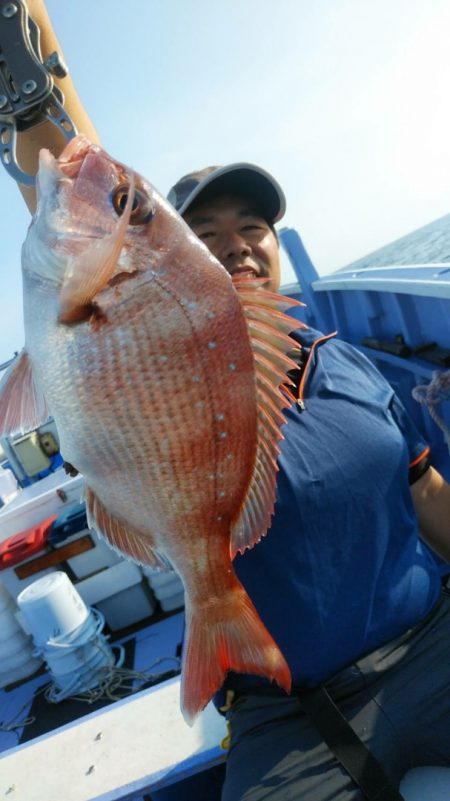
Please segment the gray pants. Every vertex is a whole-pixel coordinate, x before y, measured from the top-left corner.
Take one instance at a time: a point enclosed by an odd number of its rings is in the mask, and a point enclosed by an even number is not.
[[[328,691],[358,735],[382,764],[394,785],[398,786],[404,774],[413,767],[429,765],[450,766],[450,596],[444,596],[432,614],[420,625],[341,672],[326,684]],[[231,731],[231,739],[222,801],[362,801],[362,794],[331,753],[303,712],[296,696],[254,695],[238,697],[228,714]]]

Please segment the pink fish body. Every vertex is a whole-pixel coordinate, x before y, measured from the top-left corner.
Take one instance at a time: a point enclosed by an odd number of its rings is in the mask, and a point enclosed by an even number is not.
[[[281,311],[294,304],[261,288],[261,281],[247,274],[233,280],[152,186],[81,136],[71,142],[57,162],[46,150],[41,154],[38,210],[23,248],[23,264],[26,349],[0,390],[0,430],[7,431],[35,427],[51,413],[57,425],[63,457],[84,475],[90,524],[115,547],[140,563],[163,568],[169,560],[184,582],[187,624],[182,673],[182,710],[190,722],[222,684],[228,670],[264,675],[290,691],[290,672],[285,660],[233,572],[232,557],[257,543],[269,526],[275,499],[276,461],[286,395],[280,389],[287,370],[296,365],[285,355],[293,343],[286,334],[298,324]]]

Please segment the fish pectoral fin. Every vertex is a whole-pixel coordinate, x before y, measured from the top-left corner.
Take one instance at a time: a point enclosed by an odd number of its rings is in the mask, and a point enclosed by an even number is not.
[[[283,439],[281,428],[285,421],[283,410],[290,405],[293,399],[288,387],[290,383],[288,372],[299,367],[288,355],[293,351],[294,341],[289,335],[292,330],[305,326],[296,319],[284,313],[287,308],[304,304],[263,289],[266,279],[255,278],[246,274],[233,275],[233,282],[244,312],[254,357],[256,382],[257,410],[257,435],[256,456],[252,474],[246,495],[231,526],[230,551],[231,558],[254,546],[268,530],[274,509],[276,489],[277,458],[279,453],[279,442]]]
[[[134,177],[131,173],[127,200],[123,213],[118,219],[117,225],[111,234],[101,239],[95,240],[89,248],[71,260],[67,266],[65,278],[60,292],[59,303],[60,308],[58,321],[63,324],[71,324],[82,321],[89,317],[92,304],[97,294],[104,289],[113,276],[124,242],[125,236],[129,222],[134,198]]]
[[[24,349],[7,371],[0,384],[0,435],[5,435],[17,433],[24,433],[34,429],[46,422],[49,417],[49,412],[45,398],[36,380],[30,360],[26,351]]]
[[[104,538],[111,547],[142,565],[164,571],[172,570],[171,566],[164,556],[156,551],[154,538],[148,533],[143,533],[111,514],[93,491],[86,485],[85,494],[88,521],[88,525]]]

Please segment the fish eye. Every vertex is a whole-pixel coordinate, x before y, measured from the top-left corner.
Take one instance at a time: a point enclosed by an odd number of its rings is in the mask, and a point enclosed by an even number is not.
[[[147,195],[139,189],[135,189],[133,199],[131,212],[129,221],[131,225],[138,225],[148,222],[154,214],[154,210]],[[121,184],[112,192],[112,204],[117,215],[121,216],[125,210],[129,194],[129,184]]]

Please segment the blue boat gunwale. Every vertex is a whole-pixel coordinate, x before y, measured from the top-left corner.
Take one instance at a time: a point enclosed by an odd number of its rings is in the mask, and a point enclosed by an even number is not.
[[[428,385],[436,374],[450,368],[450,364],[440,364],[434,360],[436,356],[447,356],[446,362],[450,362],[450,262],[427,264],[397,265],[340,270],[329,275],[319,276],[297,231],[292,228],[284,228],[279,233],[279,238],[297,278],[297,282],[282,287],[283,294],[304,302],[306,307],[289,311],[302,322],[325,333],[336,330],[339,337],[349,342],[368,357],[392,385],[421,433],[431,445],[434,465],[450,480],[450,457],[442,432],[431,417],[427,408],[412,398],[412,391],[415,386]],[[450,427],[450,399],[440,404],[439,411],[446,425]],[[408,355],[397,355],[388,348],[397,341],[404,342],[409,351]],[[378,340],[379,347],[368,347],[367,340]],[[435,351],[424,355],[427,344],[431,349],[434,343]]]

